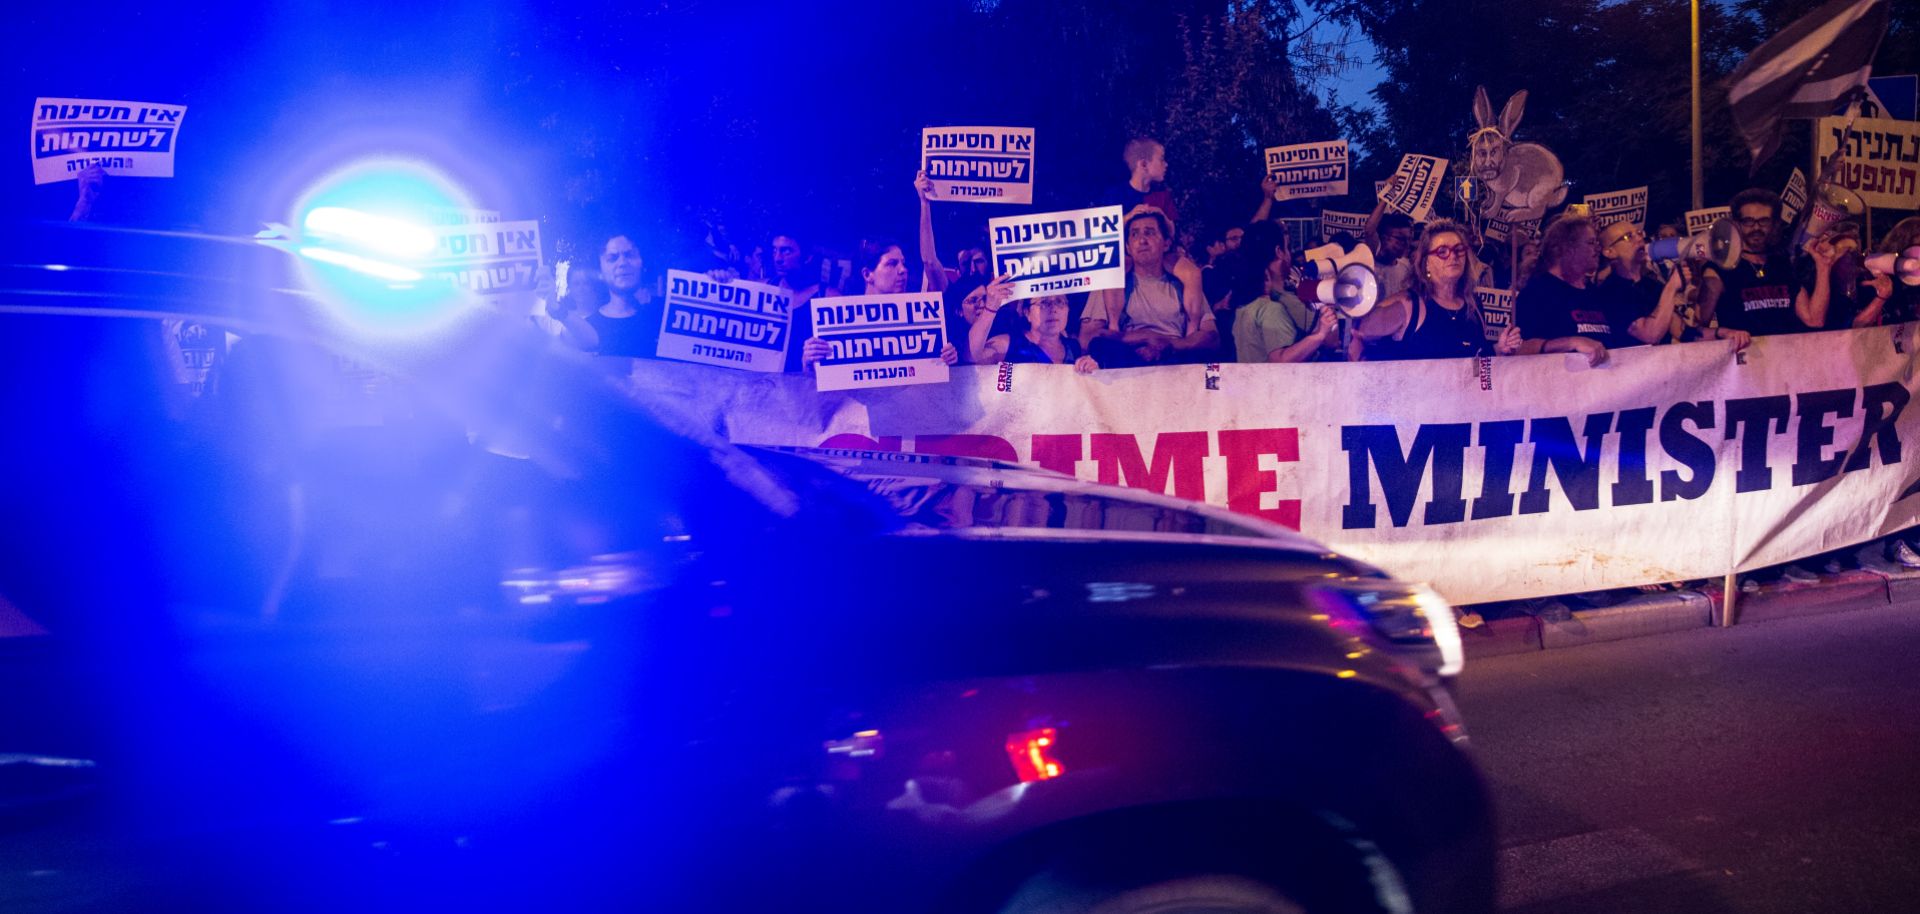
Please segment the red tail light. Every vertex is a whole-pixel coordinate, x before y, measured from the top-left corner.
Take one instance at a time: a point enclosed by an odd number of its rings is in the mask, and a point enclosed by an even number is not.
[[[1064,768],[1053,756],[1057,741],[1056,728],[1041,728],[1008,735],[1005,746],[1008,756],[1019,779],[1023,782],[1033,782],[1057,777],[1064,773]]]

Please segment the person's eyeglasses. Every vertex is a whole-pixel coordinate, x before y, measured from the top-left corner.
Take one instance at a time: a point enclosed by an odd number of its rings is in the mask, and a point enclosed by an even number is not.
[[[1468,250],[1464,244],[1457,244],[1452,246],[1442,247],[1437,247],[1430,249],[1429,254],[1449,261],[1466,257]]]
[[[1747,218],[1743,217],[1735,220],[1742,228],[1754,229],[1771,227],[1775,220],[1770,217]]]

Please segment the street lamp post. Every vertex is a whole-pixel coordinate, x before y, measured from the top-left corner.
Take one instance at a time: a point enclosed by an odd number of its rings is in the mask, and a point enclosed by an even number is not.
[[[1696,210],[1704,207],[1702,150],[1701,119],[1700,52],[1700,0],[1690,0],[1691,28],[1690,56],[1691,60],[1690,80],[1691,84],[1691,182],[1692,208]]]

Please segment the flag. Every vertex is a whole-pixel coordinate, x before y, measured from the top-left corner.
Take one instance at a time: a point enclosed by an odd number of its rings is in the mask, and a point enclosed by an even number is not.
[[[1729,78],[1728,98],[1736,126],[1748,143],[1755,168],[1777,149],[1783,118],[1816,118],[1830,113],[1836,101],[1868,80],[1871,62],[1886,31],[1889,18],[1889,0],[1833,0],[1797,20],[1751,53]]]

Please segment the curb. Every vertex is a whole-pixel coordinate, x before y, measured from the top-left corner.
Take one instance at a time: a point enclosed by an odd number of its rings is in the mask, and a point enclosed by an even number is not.
[[[1718,580],[1701,589],[1638,595],[1611,606],[1572,611],[1558,598],[1513,604],[1516,615],[1490,619],[1484,626],[1460,632],[1468,659],[1541,650],[1559,649],[1716,625],[1724,598]],[[1861,547],[1862,569],[1821,576],[1818,582],[1777,581],[1736,597],[1735,625],[1920,602],[1920,571],[1883,560],[1876,543]]]

